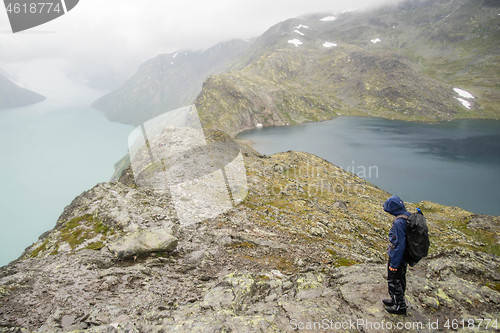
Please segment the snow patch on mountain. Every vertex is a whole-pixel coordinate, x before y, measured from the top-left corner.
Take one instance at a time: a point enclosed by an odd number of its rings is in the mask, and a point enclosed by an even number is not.
[[[453,88],[454,91],[462,97],[470,99],[471,98],[475,98],[472,94],[462,89],[458,88]]]
[[[353,12],[357,10],[357,8],[353,8],[349,9],[346,9],[341,11],[341,15],[342,14]]]
[[[323,47],[327,48],[336,47],[337,45],[336,43],[328,42],[324,42],[323,45]]]
[[[320,20],[320,21],[327,22],[335,21],[336,19],[336,17],[334,16],[329,16],[325,17],[321,19]]]
[[[303,42],[302,42],[298,39],[291,39],[293,40],[288,40],[288,43],[291,44],[295,45],[297,48],[298,46],[303,44]]]
[[[301,24],[298,24],[300,25],[294,27],[293,29],[303,29],[301,28],[309,29],[309,26]]]
[[[462,105],[468,109],[471,109],[471,103],[468,101],[464,99],[460,98],[455,98],[462,103]]]

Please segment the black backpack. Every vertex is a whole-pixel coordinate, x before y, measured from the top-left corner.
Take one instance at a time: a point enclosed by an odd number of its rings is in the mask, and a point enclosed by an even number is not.
[[[406,235],[406,239],[405,258],[406,262],[412,267],[416,265],[422,258],[427,256],[430,243],[428,233],[428,228],[426,223],[426,219],[422,212],[418,209],[417,213],[412,213],[409,217],[405,216],[400,216],[407,219]]]

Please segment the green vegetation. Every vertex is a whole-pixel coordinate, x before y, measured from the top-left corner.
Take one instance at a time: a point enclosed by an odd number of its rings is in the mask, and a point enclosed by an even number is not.
[[[58,254],[59,244],[56,244],[54,250],[48,255],[56,255]]]
[[[344,258],[340,257],[339,256],[331,246],[330,246],[326,248],[326,250],[332,257],[332,259],[334,262],[335,267],[347,266],[351,266],[356,264],[358,263],[354,260],[348,258]]]
[[[93,215],[89,214],[86,214],[75,218],[69,221],[61,230],[61,240],[69,244],[73,249],[80,245],[88,239],[92,238],[99,234],[106,236],[109,230],[109,228],[103,224],[100,220],[95,220]]]
[[[68,244],[71,250],[77,250],[83,243],[85,249],[98,250],[104,247],[107,237],[114,235],[115,231],[98,218],[91,214],[85,214],[74,218],[66,222],[62,222],[58,232],[52,234],[52,236],[44,240],[45,241],[30,252],[29,256],[33,258],[48,255],[56,255],[60,253],[62,244]],[[87,244],[84,244],[89,241],[91,241]]]
[[[500,293],[500,283],[496,282],[489,282],[485,285],[488,287]]]
[[[86,249],[95,250],[99,250],[105,246],[105,244],[103,242],[99,241],[97,242],[93,242],[88,245],[85,247]]]
[[[32,258],[37,257],[39,253],[46,250],[46,247],[48,243],[48,240],[45,240],[42,244],[33,250],[30,255]]]

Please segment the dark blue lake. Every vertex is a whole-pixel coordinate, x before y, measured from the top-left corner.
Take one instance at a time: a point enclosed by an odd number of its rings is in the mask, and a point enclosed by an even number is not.
[[[329,121],[303,124],[289,127],[274,127],[252,130],[240,134],[238,138],[251,140],[258,151],[264,154],[270,154],[290,150],[305,151],[321,157],[375,184],[390,193],[400,195],[405,201],[416,202],[427,200],[462,208],[476,213],[496,215],[500,215],[500,121],[482,120],[458,120],[450,122],[434,124],[414,123],[374,118],[356,117],[340,117]]]

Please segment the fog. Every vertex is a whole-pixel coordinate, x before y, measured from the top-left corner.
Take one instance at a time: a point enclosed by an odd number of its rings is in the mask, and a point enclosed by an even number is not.
[[[62,86],[67,86],[66,79],[73,82],[104,81],[95,88],[109,89],[117,85],[133,74],[142,62],[161,53],[173,52],[179,49],[199,50],[208,48],[219,42],[235,38],[246,39],[259,36],[271,26],[288,18],[316,12],[333,13],[348,9],[361,9],[397,1],[393,0],[311,0],[305,1],[275,0],[271,1],[257,0],[219,0],[203,1],[189,0],[145,1],[129,0],[81,0],[76,7],[65,15],[45,24],[23,32],[12,34],[5,10],[0,10],[0,66],[17,82],[36,91],[50,95]]]

